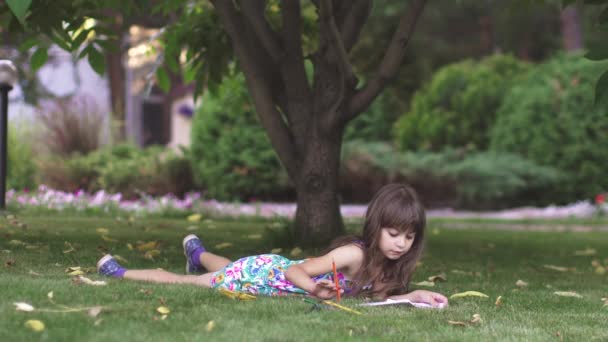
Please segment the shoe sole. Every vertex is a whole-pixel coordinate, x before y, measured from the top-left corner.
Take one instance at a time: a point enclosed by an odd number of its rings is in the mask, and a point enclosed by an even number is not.
[[[187,274],[191,274],[189,271],[189,255],[187,255],[186,248],[185,246],[187,242],[193,239],[198,238],[197,236],[193,234],[190,234],[185,237],[184,238],[182,243],[185,259],[186,257],[185,273]]]
[[[108,254],[105,254],[97,263],[97,271],[99,272],[100,267],[109,260],[113,258],[112,255]]]

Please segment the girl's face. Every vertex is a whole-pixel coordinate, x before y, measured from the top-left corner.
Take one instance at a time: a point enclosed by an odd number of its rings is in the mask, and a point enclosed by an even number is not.
[[[407,233],[394,228],[382,228],[379,243],[379,248],[385,257],[392,260],[397,260],[409,251],[414,241],[415,236],[415,232],[408,231]]]

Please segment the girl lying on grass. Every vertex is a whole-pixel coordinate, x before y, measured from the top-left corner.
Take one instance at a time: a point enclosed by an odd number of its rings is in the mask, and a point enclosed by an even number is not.
[[[434,307],[442,307],[448,304],[447,298],[440,294],[423,290],[418,290],[406,293],[413,272],[422,252],[426,219],[424,210],[415,193],[410,187],[400,184],[389,184],[380,189],[374,196],[367,209],[362,236],[347,236],[334,241],[325,255],[304,260],[291,260],[279,255],[269,254],[250,256],[234,261],[207,251],[198,236],[188,235],[182,240],[186,259],[186,272],[193,275],[180,275],[162,270],[126,270],[109,254],[102,257],[97,264],[98,272],[103,275],[127,279],[160,283],[193,284],[215,289],[220,288],[256,295],[267,295],[271,296],[292,294],[309,295],[324,299],[332,298],[337,295],[334,283],[332,268],[334,262],[340,286],[345,295],[367,295],[375,298],[406,299],[416,302],[427,303]]]

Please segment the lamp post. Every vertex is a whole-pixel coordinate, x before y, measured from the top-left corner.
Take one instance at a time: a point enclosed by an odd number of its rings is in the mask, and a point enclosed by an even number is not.
[[[0,96],[1,100],[0,115],[0,210],[4,210],[6,206],[5,200],[6,192],[7,150],[7,142],[8,110],[8,93],[12,88],[17,79],[17,72],[15,67],[11,61],[7,60],[0,60]]]

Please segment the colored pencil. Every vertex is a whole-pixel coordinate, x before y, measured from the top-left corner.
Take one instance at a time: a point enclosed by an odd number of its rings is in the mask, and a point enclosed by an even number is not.
[[[338,303],[340,302],[341,298],[339,282],[335,262],[332,258],[332,261],[333,275],[336,289],[337,295],[336,299]]]
[[[359,315],[362,315],[362,313],[356,310],[351,309],[347,307],[337,304],[328,300],[323,300],[322,303],[339,309],[347,312]]]

